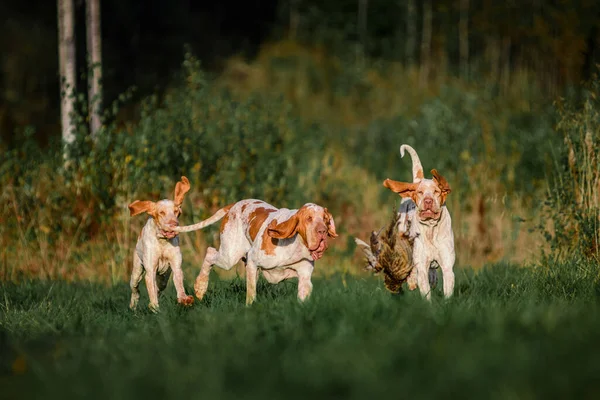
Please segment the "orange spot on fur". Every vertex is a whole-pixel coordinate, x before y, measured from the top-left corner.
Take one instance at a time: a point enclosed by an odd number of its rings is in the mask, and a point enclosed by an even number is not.
[[[271,213],[275,212],[275,209],[270,209],[263,207],[259,207],[254,210],[249,214],[248,219],[249,224],[248,229],[248,233],[252,241],[254,241],[265,221]]]
[[[233,206],[236,203],[225,206],[221,209],[228,213],[223,217],[220,227],[220,233],[223,233],[224,229],[228,222],[230,217],[229,211]]]
[[[229,218],[230,214],[228,212],[223,218],[221,222],[220,229],[220,233],[222,234],[229,220]]]
[[[268,233],[268,229],[265,229],[262,236],[261,250],[262,250],[268,255],[274,255],[275,253],[275,248],[277,247],[279,240],[274,238],[270,237]]]

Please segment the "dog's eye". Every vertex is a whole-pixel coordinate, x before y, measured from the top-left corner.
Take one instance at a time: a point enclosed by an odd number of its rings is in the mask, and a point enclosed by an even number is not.
[[[161,211],[163,210],[159,211],[159,215],[162,216],[166,215],[165,214],[165,211]]]
[[[418,190],[418,194],[421,195],[424,193],[424,192],[420,190],[419,192]]]

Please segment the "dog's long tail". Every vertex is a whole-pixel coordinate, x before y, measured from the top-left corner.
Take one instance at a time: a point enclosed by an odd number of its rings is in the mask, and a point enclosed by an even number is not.
[[[414,149],[410,145],[403,144],[400,148],[401,157],[404,157],[405,149],[410,154],[412,162],[413,182],[420,182],[420,180],[424,178],[424,174],[422,165],[419,157]]]
[[[229,211],[232,205],[227,206],[220,209],[213,215],[207,219],[192,225],[174,227],[171,229],[175,232],[181,233],[190,232],[202,229],[217,222],[223,218]]]

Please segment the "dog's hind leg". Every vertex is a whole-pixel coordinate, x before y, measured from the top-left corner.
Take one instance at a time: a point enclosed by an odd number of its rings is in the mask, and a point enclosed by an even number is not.
[[[201,301],[207,291],[210,272],[212,269],[213,265],[225,270],[229,270],[241,260],[246,254],[247,249],[229,249],[222,244],[219,251],[212,247],[208,248],[199,274],[196,279],[194,286],[194,290],[197,298]]]
[[[246,267],[246,304],[247,306],[251,305],[254,301],[256,297],[256,293],[258,277],[259,273],[258,267],[252,262],[247,262]]]

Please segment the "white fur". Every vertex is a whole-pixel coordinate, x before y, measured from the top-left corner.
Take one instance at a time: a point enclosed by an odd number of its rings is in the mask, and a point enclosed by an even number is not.
[[[413,269],[407,280],[410,290],[414,289],[418,286],[422,295],[429,300],[431,296],[428,275],[429,269],[434,261],[438,263],[442,271],[443,277],[443,287],[444,297],[452,297],[455,281],[453,269],[455,259],[454,238],[451,223],[451,217],[447,208],[443,205],[440,219],[434,223],[429,220],[425,222],[418,219],[414,202],[409,199],[402,202],[411,204],[412,208],[401,209],[400,221],[404,222],[398,227],[401,234],[406,232],[410,238],[414,238],[413,257]]]
[[[422,178],[423,172],[420,160],[415,150],[410,145],[402,145],[400,149],[401,157],[406,149],[411,156],[413,176],[413,183],[417,184],[416,203],[411,198],[404,198],[400,206],[399,230],[401,234],[405,234],[414,239],[413,256],[413,269],[407,280],[410,289],[414,290],[418,286],[422,295],[431,300],[431,290],[428,277],[429,269],[435,261],[440,266],[443,276],[443,291],[446,298],[452,296],[454,288],[455,279],[453,269],[455,258],[454,238],[451,223],[450,213],[441,200],[439,187],[435,180]],[[424,208],[425,199],[432,199],[432,209],[439,212],[439,218],[421,218],[421,212]]]

